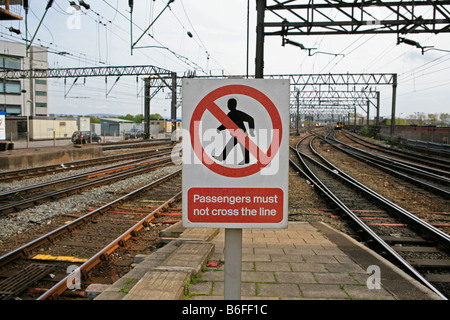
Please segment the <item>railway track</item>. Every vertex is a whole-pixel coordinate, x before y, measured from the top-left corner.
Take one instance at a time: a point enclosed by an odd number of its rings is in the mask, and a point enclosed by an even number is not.
[[[78,289],[69,293],[83,297],[83,290],[90,283],[103,279],[105,272],[110,278],[119,277],[122,269],[129,270],[132,259],[137,253],[150,253],[158,244],[159,229],[151,223],[173,223],[173,213],[167,216],[162,212],[171,206],[179,207],[181,195],[181,170],[178,170],[131,192],[105,205],[78,216],[69,215],[65,218],[73,220],[34,240],[0,256],[0,298],[5,300],[14,298],[43,300],[62,298],[68,289]],[[180,214],[176,213],[176,220],[181,219]]]
[[[138,174],[144,173],[172,163],[169,150],[160,152],[153,152],[151,157],[145,160],[141,159],[128,161],[119,165],[113,165],[105,168],[94,170],[80,174],[67,177],[16,189],[0,192],[0,216],[49,201],[53,201],[60,198],[91,188],[123,179]]]
[[[109,143],[102,143],[102,148],[104,151],[113,150],[125,149],[136,148],[144,148],[157,146],[169,144],[171,140],[172,139],[157,139],[155,140],[148,141],[144,140],[138,140],[124,141]]]
[[[6,171],[2,171],[0,179],[0,183],[16,180],[20,180],[38,176],[40,176],[81,169],[82,168],[91,167],[99,165],[105,165],[122,161],[131,161],[146,158],[171,151],[173,147],[164,147],[161,148],[136,152],[112,155],[89,159],[68,162],[49,165]]]
[[[350,132],[344,131],[340,131],[344,136],[355,143],[362,146],[367,149],[376,151],[377,153],[381,153],[386,154],[393,157],[403,159],[412,163],[418,163],[426,165],[425,170],[429,170],[431,168],[435,168],[440,169],[437,174],[443,174],[446,176],[450,176],[450,161],[448,158],[435,156],[434,157],[426,154],[422,154],[417,152],[412,152],[404,150],[400,150],[390,147],[384,146],[379,144],[362,138]]]
[[[299,141],[296,148],[290,148],[296,157],[290,161],[291,166],[314,184],[318,191],[331,202],[343,220],[347,221],[350,226],[356,233],[360,239],[445,299],[450,298],[450,257],[449,253],[450,243],[450,235],[434,227],[373,191],[334,166],[319,154],[312,146],[312,141],[317,138],[311,135]]]
[[[448,176],[450,172],[444,170],[427,167],[409,162],[405,162],[388,157],[382,156],[354,147],[332,137],[328,135],[324,137],[319,137],[337,149],[355,158],[376,168],[384,171],[394,176],[399,177],[422,188],[430,191],[446,198],[450,198],[450,179]]]

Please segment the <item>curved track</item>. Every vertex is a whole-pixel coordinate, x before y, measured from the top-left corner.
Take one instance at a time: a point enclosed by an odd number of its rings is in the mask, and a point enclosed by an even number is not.
[[[438,280],[449,276],[450,257],[449,253],[450,243],[450,236],[442,231],[432,226],[368,188],[333,165],[320,155],[312,146],[312,142],[316,137],[311,135],[300,140],[296,147],[290,149],[297,157],[296,161],[291,160],[291,166],[310,180],[323,195],[335,206],[342,216],[368,244],[445,299],[450,296],[450,291],[446,282]],[[389,218],[389,223],[377,223],[373,221]],[[410,252],[414,252],[413,259]]]
[[[449,179],[450,172],[444,170],[425,167],[416,163],[402,161],[388,157],[378,155],[355,147],[327,135],[326,137],[319,137],[327,142],[335,148],[351,156],[376,168],[385,171],[392,175],[396,176],[441,196],[446,198],[450,198],[450,177]]]

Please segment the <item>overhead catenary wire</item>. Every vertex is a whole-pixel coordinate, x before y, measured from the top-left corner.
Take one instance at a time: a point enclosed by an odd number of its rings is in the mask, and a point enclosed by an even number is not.
[[[164,49],[168,51],[178,59],[187,65],[203,72],[206,74],[206,71],[201,68],[197,63],[193,61],[189,58],[177,53],[173,50],[168,47],[161,42],[152,35],[148,33],[145,33],[150,37],[158,44],[159,44],[159,47]],[[102,1],[114,10],[121,16],[129,22],[131,23],[142,31],[144,31],[145,30],[138,25],[133,21],[134,22],[132,22],[129,17],[128,17],[122,13],[116,8],[114,7],[105,0]]]
[[[105,46],[107,43],[108,33],[117,37],[123,41],[129,41],[120,36],[113,28],[120,30],[128,34],[128,30],[124,31],[120,24],[114,23],[103,15],[99,13],[91,8],[88,10],[83,10],[79,13],[88,17],[94,21],[97,25],[97,33],[101,33],[100,32],[98,24],[102,25],[107,29],[105,32]],[[203,69],[193,61],[187,57],[181,55],[172,50],[164,45],[156,39],[152,39],[157,42],[168,51],[177,59],[174,60],[170,59],[168,55],[164,54],[164,52],[158,52],[158,55],[164,56],[175,63],[177,60],[180,66],[188,66],[198,70]],[[124,16],[118,9],[113,7],[112,5],[105,1],[104,2],[114,10],[115,18],[118,14],[128,20],[128,17]],[[96,58],[90,58],[98,61],[93,65],[100,64],[105,64],[105,63],[98,53]],[[141,54],[149,59],[154,59],[154,55],[149,55],[144,52],[139,52]],[[55,12],[59,14],[66,15],[66,13],[61,10],[55,9]],[[77,52],[73,48],[69,49],[66,48],[65,52]],[[53,35],[51,34],[52,40],[48,46],[54,45]],[[111,28],[108,29],[107,23],[111,24]],[[100,41],[95,41],[99,44],[96,46],[100,46]],[[164,64],[160,62],[156,64],[162,65]],[[138,28],[143,29],[138,26],[135,24]],[[59,5],[58,7],[60,9],[62,8]],[[81,54],[78,51],[77,54]],[[41,41],[43,40],[36,38]],[[92,13],[94,17],[91,16]],[[98,36],[98,40],[100,39]],[[110,39],[111,42],[111,36]]]
[[[123,26],[120,25],[119,21],[114,19],[119,16],[129,21],[129,17],[125,16],[118,8],[104,0],[104,3],[114,10],[114,18],[110,20],[104,16],[106,14],[101,14],[91,7],[87,10],[81,10],[80,14],[88,17],[98,24],[102,24],[106,28],[105,33],[97,26],[97,33],[102,33],[101,38],[98,36],[97,47],[101,45],[101,49],[97,48],[98,51],[97,56],[93,61],[97,60],[100,65],[110,60],[104,57],[105,51],[108,58],[109,58],[109,53],[108,48],[103,46],[108,46],[108,35],[110,44],[112,41],[111,37],[117,37],[122,41],[126,40],[121,36],[116,31],[125,32],[129,35],[128,29],[127,31],[123,30]],[[177,61],[178,61],[182,67],[183,65],[208,75],[208,70],[206,70],[193,60],[185,55],[181,55],[164,44],[153,36],[150,35],[152,38],[159,46],[154,46],[154,51],[170,60],[170,55]],[[194,41],[196,41],[198,46],[208,54],[207,59],[211,59],[218,66],[223,70],[226,71],[224,67],[215,59],[210,54],[201,38],[198,35],[197,31],[193,28],[192,31],[196,36]],[[60,3],[55,2],[54,12],[66,16],[71,14],[63,10]],[[75,56],[81,54],[72,48],[68,50],[66,47],[65,51],[71,53]],[[155,55],[149,55],[144,52],[139,52],[148,59],[154,59]],[[183,4],[183,9],[190,24],[192,25],[192,23],[187,15],[187,11]],[[51,44],[54,44],[54,38],[47,26],[46,27],[52,39]],[[179,20],[181,25],[183,24],[176,14],[172,11],[175,17]],[[132,24],[142,30],[144,30],[135,23]],[[164,65],[163,61],[155,64]],[[43,42],[42,37],[37,39]],[[168,50],[169,55],[163,52]],[[111,27],[106,26],[109,23]],[[70,1],[66,0],[69,5]],[[111,21],[115,20],[115,24]],[[107,50],[101,52],[99,50]]]
[[[86,12],[82,11],[81,14],[82,14],[89,18],[97,24],[101,24],[106,28],[108,23],[111,23],[111,28],[106,32],[108,32],[123,41],[126,42],[129,42],[112,29],[112,26],[126,33],[129,31],[125,31],[118,25],[113,26],[111,21],[106,18],[102,15],[95,11],[91,9]],[[104,60],[99,62],[98,56],[96,57],[90,57],[92,65],[104,64]],[[68,51],[72,53],[75,52],[77,53],[73,55],[79,55],[85,53],[76,52],[73,48],[71,49],[66,48],[65,51]],[[145,56],[149,59],[154,59],[154,54],[152,57],[144,52],[140,53]],[[172,61],[179,61],[180,63],[180,59]],[[162,65],[161,61],[158,65]],[[94,17],[90,15],[93,13]],[[105,36],[107,39],[107,34]],[[117,13],[117,10],[114,12]],[[108,22],[101,22],[106,21]]]

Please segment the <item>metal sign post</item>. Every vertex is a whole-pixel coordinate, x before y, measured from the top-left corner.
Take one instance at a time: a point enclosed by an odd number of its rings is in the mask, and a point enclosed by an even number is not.
[[[234,229],[227,228],[225,231],[225,256],[224,279],[224,300],[241,300],[241,281],[242,259],[242,229]]]
[[[287,228],[289,128],[289,79],[183,79],[183,205],[183,226],[188,227],[215,228],[225,228],[225,252],[224,299],[229,300],[237,300],[241,298],[242,240],[242,228]]]

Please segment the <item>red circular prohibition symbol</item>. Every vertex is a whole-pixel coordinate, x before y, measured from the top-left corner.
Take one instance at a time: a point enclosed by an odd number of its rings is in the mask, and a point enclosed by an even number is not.
[[[268,165],[273,159],[277,153],[282,139],[282,124],[280,116],[277,109],[274,104],[265,94],[254,88],[243,85],[228,85],[216,89],[205,96],[198,104],[192,115],[190,126],[190,134],[192,146],[198,158],[201,159],[202,163],[212,171],[223,176],[238,178],[252,175],[258,172]],[[205,111],[213,106],[217,107],[215,101],[225,95],[239,94],[248,96],[258,101],[267,111],[270,116],[272,123],[273,130],[279,129],[279,135],[273,135],[272,140],[267,152],[267,159],[262,163],[259,158],[257,162],[251,165],[240,168],[230,168],[217,163],[208,156],[201,145],[200,134],[196,129],[195,124],[200,122]],[[214,114],[214,111],[208,110]],[[278,141],[275,140],[278,136]],[[247,142],[248,137],[245,138]],[[201,147],[195,147],[196,145]]]

